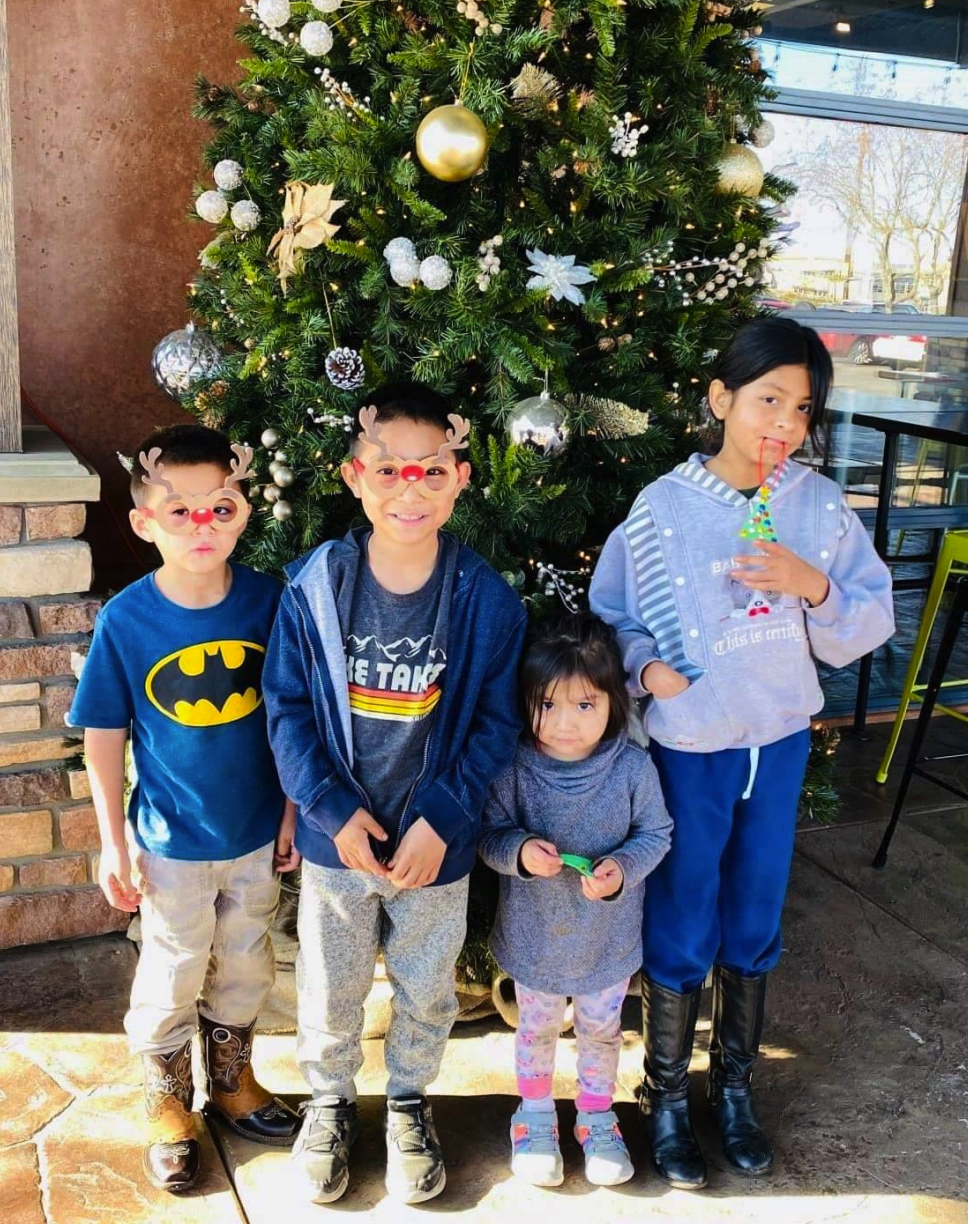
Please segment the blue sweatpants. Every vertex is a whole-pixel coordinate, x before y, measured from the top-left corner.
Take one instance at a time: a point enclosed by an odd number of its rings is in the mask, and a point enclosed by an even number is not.
[[[712,753],[682,752],[652,742],[650,751],[674,825],[671,849],[647,881],[644,918],[644,972],[657,983],[678,992],[689,992],[701,984],[714,963],[745,976],[756,976],[773,968],[779,959],[782,944],[780,922],[793,854],[797,809],[810,746],[808,729],[758,749],[729,749]]]

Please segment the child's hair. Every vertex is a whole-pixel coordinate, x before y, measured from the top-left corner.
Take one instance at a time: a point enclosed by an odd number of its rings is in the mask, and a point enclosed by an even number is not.
[[[144,505],[147,488],[141,477],[147,474],[138,457],[143,453],[147,456],[152,449],[158,448],[162,451],[156,462],[168,466],[192,466],[211,464],[218,466],[228,476],[232,471],[232,464],[236,457],[231,448],[232,443],[224,433],[199,424],[187,423],[167,426],[156,429],[135,449],[131,473],[130,492],[135,506]],[[244,497],[247,493],[247,481],[236,486]]]
[[[811,442],[817,447],[824,427],[828,397],[833,381],[833,365],[829,354],[816,330],[785,317],[765,317],[753,320],[739,329],[725,350],[719,355],[713,370],[713,377],[722,381],[728,390],[734,391],[761,378],[772,370],[782,366],[806,366],[811,390],[811,407],[808,430]]]
[[[531,629],[523,655],[519,680],[525,741],[533,746],[537,744],[534,728],[546,693],[562,681],[576,676],[608,697],[609,717],[602,739],[613,739],[626,729],[629,713],[629,697],[626,685],[626,674],[613,628],[591,613],[579,613],[540,623]]]
[[[439,427],[443,433],[452,427],[447,417],[456,411],[445,397],[427,385],[417,382],[401,381],[381,385],[375,392],[368,394],[357,406],[352,425],[352,448],[354,453],[363,430],[358,416],[361,409],[372,406],[377,407],[376,424],[402,419],[418,424],[429,424]]]

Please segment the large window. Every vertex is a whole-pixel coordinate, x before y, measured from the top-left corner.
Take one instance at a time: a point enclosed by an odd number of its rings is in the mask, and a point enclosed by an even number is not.
[[[788,243],[770,267],[769,294],[785,302],[855,311],[901,311],[933,314],[948,313],[951,275],[968,154],[968,135],[785,114],[770,116],[776,132],[774,142],[760,153],[766,169],[797,184],[798,193],[781,212],[781,226]]]
[[[781,231],[788,241],[771,268],[768,295],[785,305],[853,313],[968,316],[968,263],[965,258],[964,224],[968,156],[968,5],[952,0],[777,0],[764,10],[760,57],[779,92],[771,119],[777,136],[760,154],[767,169],[796,183],[799,192],[780,212]],[[860,363],[871,360],[877,329],[869,319],[860,325],[834,320],[836,329],[855,333],[859,343],[843,341]],[[881,344],[888,359],[917,364],[920,343],[914,338],[909,346]],[[953,334],[968,334],[959,323]]]

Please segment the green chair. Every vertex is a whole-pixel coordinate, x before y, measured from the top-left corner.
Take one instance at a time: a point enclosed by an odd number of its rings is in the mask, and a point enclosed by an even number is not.
[[[876,782],[885,783],[908,708],[912,700],[922,701],[921,695],[928,686],[917,681],[935,619],[949,578],[953,575],[968,576],[968,531],[948,531],[944,538],[925,604],[924,610],[905,679],[890,739],[876,774]],[[937,703],[935,708],[968,723],[968,715]],[[944,681],[941,688],[961,686],[967,682],[963,678]]]

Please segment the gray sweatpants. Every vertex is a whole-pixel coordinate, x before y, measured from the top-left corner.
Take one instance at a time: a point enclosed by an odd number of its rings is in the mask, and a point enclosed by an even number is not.
[[[388,1076],[387,1095],[394,1098],[421,1095],[438,1074],[449,1033],[458,1012],[454,970],[465,936],[469,878],[447,885],[400,891],[387,880],[361,871],[326,868],[304,861],[298,921],[299,949],[297,964],[298,1014],[297,1060],[316,1101],[328,1095],[356,1099],[354,1079],[362,1064],[363,1005],[372,986],[378,952],[382,945],[388,979],[393,989],[390,1023],[385,1042],[385,1060]]]

